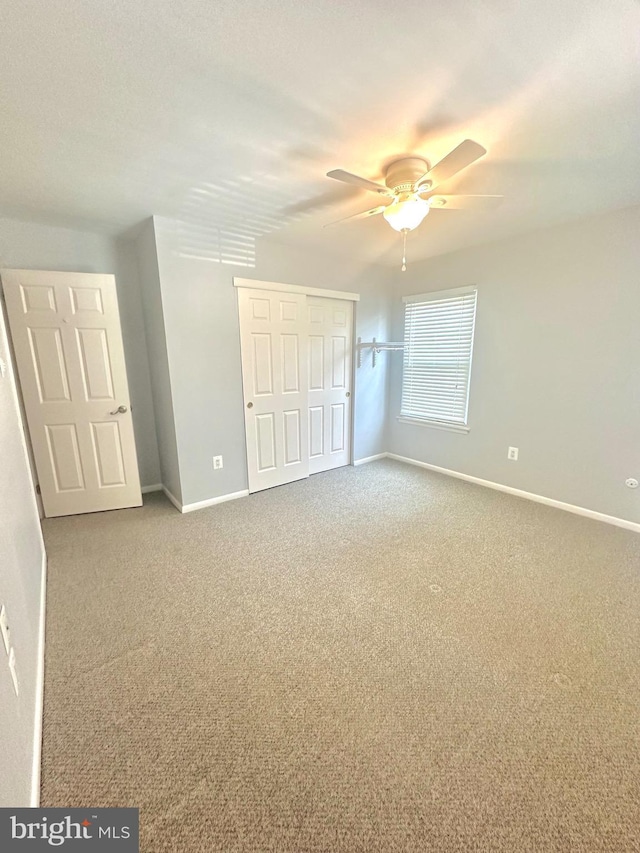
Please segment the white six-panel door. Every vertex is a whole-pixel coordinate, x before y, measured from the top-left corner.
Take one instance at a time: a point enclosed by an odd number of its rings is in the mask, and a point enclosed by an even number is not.
[[[45,514],[49,517],[137,506],[142,503],[128,388],[114,276],[107,275],[17,270],[4,270],[1,274],[14,350]]]
[[[352,341],[353,311],[352,302],[346,300],[307,296],[307,309],[309,324],[308,384],[309,390],[309,470],[311,474],[350,464],[352,354]]]
[[[307,447],[308,439],[308,394],[306,385],[307,335],[306,301],[304,295],[242,288],[238,290],[240,322],[245,424],[247,448],[249,491],[254,492],[307,477],[309,472]]]
[[[351,301],[302,294],[241,287],[238,291],[249,488],[252,492],[304,478],[310,474],[350,464],[353,305]]]

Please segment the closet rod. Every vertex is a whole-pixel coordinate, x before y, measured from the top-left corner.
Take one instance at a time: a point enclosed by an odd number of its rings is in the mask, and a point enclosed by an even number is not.
[[[382,351],[400,351],[405,349],[405,342],[387,342],[377,341],[375,337],[370,342],[363,342],[359,336],[357,344],[357,366],[361,367],[361,357],[362,349],[368,348],[372,350],[372,367],[375,367],[376,361],[376,355]]]

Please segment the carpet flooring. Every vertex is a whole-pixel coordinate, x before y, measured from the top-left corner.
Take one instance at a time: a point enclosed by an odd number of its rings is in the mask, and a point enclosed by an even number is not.
[[[47,520],[44,529],[49,558],[42,805],[140,807],[142,853],[364,853],[488,851],[640,851],[640,539],[637,534],[387,460],[315,476],[307,480],[182,516],[159,494],[147,495],[143,508]]]

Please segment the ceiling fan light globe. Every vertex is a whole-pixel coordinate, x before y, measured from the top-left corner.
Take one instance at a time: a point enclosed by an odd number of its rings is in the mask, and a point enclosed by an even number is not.
[[[407,198],[401,198],[386,207],[383,212],[383,216],[393,229],[399,232],[413,230],[419,226],[429,212],[430,206],[429,201],[414,195]]]

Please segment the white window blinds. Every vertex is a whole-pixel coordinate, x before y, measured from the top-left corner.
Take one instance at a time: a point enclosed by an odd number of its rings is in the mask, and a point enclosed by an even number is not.
[[[401,417],[466,426],[477,295],[476,288],[462,288],[456,290],[405,297],[405,342],[401,410]]]

